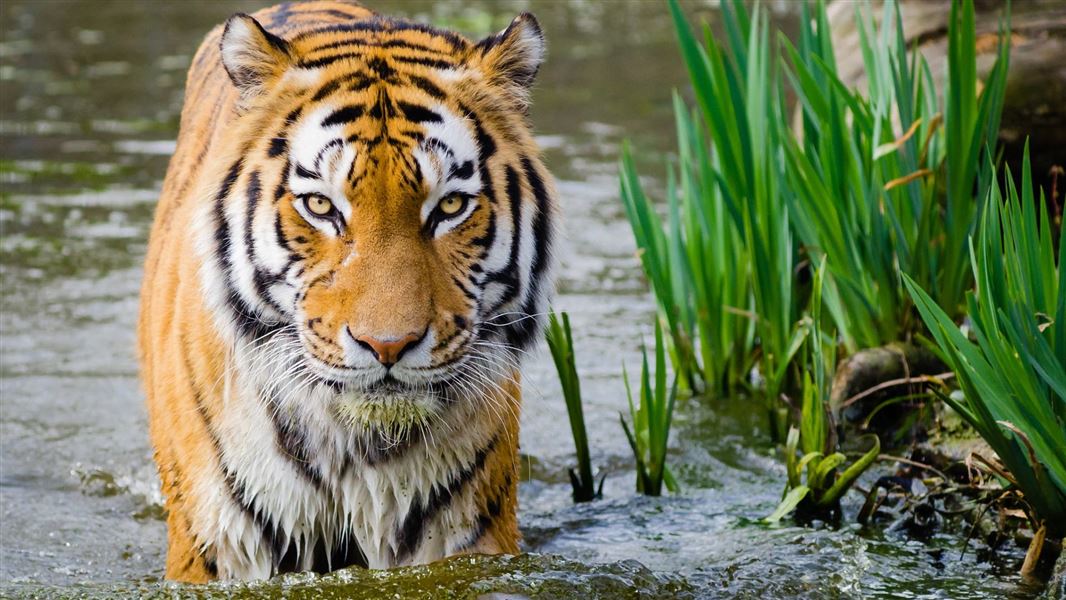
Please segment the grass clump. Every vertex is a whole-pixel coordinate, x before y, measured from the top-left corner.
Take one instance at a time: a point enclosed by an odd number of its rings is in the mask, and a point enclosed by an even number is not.
[[[800,427],[790,427],[785,444],[787,483],[781,502],[765,522],[776,522],[794,511],[806,518],[840,519],[840,500],[860,475],[874,463],[880,452],[880,442],[876,435],[871,434],[863,437],[871,441],[871,447],[854,463],[847,465],[847,456],[834,449],[835,441],[830,432],[828,412],[830,389],[835,364],[836,336],[822,331],[821,314],[821,297],[827,264],[823,261],[815,273],[809,317],[805,318],[802,325],[808,332],[806,339],[806,365],[803,385]]]
[[[944,359],[956,374],[964,397],[941,396],[989,443],[1007,469],[1002,474],[1010,486],[1022,492],[1035,531],[1045,530],[1050,537],[1066,537],[1066,332],[1066,278],[1061,275],[1066,259],[1066,245],[1060,244],[1056,262],[1054,225],[1047,211],[1044,195],[1035,198],[1026,148],[1020,191],[1007,172],[1005,199],[996,184],[991,185],[979,232],[967,244],[976,290],[967,294],[970,335],[958,327],[948,311],[910,277],[904,280]],[[1063,228],[1058,224],[1059,240]]]
[[[675,493],[679,491],[679,486],[666,464],[666,452],[678,387],[677,377],[667,391],[665,349],[661,325],[656,320],[655,333],[655,365],[654,380],[650,371],[646,349],[642,349],[643,354],[638,405],[634,403],[628,375],[623,367],[630,417],[633,423],[632,429],[623,415],[619,415],[620,421],[636,460],[637,470],[636,488],[639,493],[650,496],[660,496],[664,482],[669,491]]]
[[[788,59],[784,71],[803,114],[797,135],[783,137],[794,227],[808,254],[828,257],[833,286],[827,289],[827,304],[849,352],[908,338],[922,327],[899,275],[904,272],[920,282],[956,317],[962,315],[962,295],[971,283],[965,250],[966,240],[975,229],[988,188],[990,168],[978,169],[986,142],[994,145],[1004,96],[1009,53],[1004,37],[996,61],[978,95],[973,1],[955,1],[949,26],[948,76],[943,104],[938,100],[929,67],[918,52],[907,55],[897,4],[886,1],[880,31],[875,31],[865,10],[855,11],[867,84],[866,93],[846,89],[837,75],[829,26],[821,5],[812,20],[804,7],[798,48],[781,36],[781,44]]]
[[[569,474],[572,487],[572,494],[574,502],[586,502],[602,496],[602,478],[598,490],[592,471],[588,442],[584,419],[579,377],[576,369],[574,349],[568,313],[562,312],[561,317],[552,311],[549,316],[546,338],[558,374],[567,408],[577,459],[577,470],[570,469]]]
[[[855,11],[868,89],[854,90],[839,78],[824,1],[811,13],[804,2],[798,44],[771,35],[765,8],[750,14],[739,0],[725,0],[720,7],[724,33],[720,41],[705,25],[702,43],[691,30],[676,0],[668,4],[696,100],[692,109],[674,95],[678,134],[678,166],[669,172],[665,217],[660,217],[651,199],[643,191],[628,147],[621,160],[621,195],[670,343],[673,366],[692,390],[713,393],[744,385],[750,368],[757,364],[773,439],[784,439],[782,397],[803,394],[802,348],[807,330],[802,324],[803,307],[808,306],[811,265],[827,263],[823,302],[847,352],[908,339],[921,332],[921,322],[902,282],[904,272],[920,283],[955,319],[963,314],[962,295],[972,282],[963,248],[980,217],[987,188],[991,169],[981,167],[980,152],[995,141],[1004,96],[1009,47],[1002,39],[995,65],[981,87],[977,78],[973,0],[954,1],[949,30],[948,80],[941,101],[928,66],[918,51],[907,49],[896,2],[886,2],[880,30],[863,8]],[[789,110],[785,98],[796,98],[796,112]]]

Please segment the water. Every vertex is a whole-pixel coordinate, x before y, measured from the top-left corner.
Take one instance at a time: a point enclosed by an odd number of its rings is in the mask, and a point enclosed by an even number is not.
[[[685,493],[653,500],[634,495],[631,457],[616,417],[625,406],[621,364],[638,365],[640,340],[649,336],[652,308],[617,197],[616,162],[623,138],[634,141],[643,173],[661,174],[673,143],[669,94],[684,78],[665,7],[656,2],[551,1],[542,3],[463,1],[381,2],[374,7],[476,34],[499,30],[526,7],[538,14],[549,38],[550,56],[536,89],[534,119],[549,164],[559,181],[567,227],[557,308],[571,312],[583,382],[594,464],[607,472],[604,501],[573,506],[565,473],[572,455],[564,407],[546,351],[528,360],[522,438],[524,474],[520,514],[527,556],[454,559],[442,564],[387,572],[350,571],[325,577],[291,576],[265,584],[188,588],[161,583],[165,532],[134,354],[134,330],[140,271],[150,219],[177,128],[185,70],[202,34],[231,13],[259,8],[252,3],[75,3],[27,0],[0,4],[3,38],[0,44],[0,228],[0,363],[0,594],[49,597],[164,596],[272,597],[284,589],[289,597],[414,597],[433,593],[465,598],[494,593],[553,598],[735,596],[750,597],[1027,597],[1037,593],[1014,576],[1021,554],[1016,548],[991,556],[957,533],[943,533],[921,542],[894,531],[848,524],[837,530],[759,525],[779,497],[784,471],[761,432],[761,415],[746,399],[681,404],[671,458]],[[860,499],[853,494],[844,507],[851,524]],[[686,5],[713,21],[712,10]],[[663,178],[650,177],[647,185],[660,189]]]

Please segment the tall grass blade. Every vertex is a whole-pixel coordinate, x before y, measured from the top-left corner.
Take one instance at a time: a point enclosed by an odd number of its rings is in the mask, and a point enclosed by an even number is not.
[[[595,499],[598,495],[592,470],[587,435],[584,418],[579,376],[576,367],[574,349],[568,313],[563,312],[561,318],[554,312],[550,312],[546,334],[546,338],[559,378],[567,408],[576,454],[578,467],[576,472],[571,469],[569,473],[572,486],[572,494],[575,502],[585,502]]]

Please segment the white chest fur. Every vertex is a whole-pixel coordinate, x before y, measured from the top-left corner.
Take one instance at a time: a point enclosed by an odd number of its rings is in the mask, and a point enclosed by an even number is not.
[[[215,560],[220,578],[261,579],[273,576],[284,562],[292,570],[320,569],[324,559],[328,568],[337,568],[334,557],[361,553],[367,567],[378,568],[430,562],[457,552],[471,542],[479,522],[472,481],[478,477],[488,447],[493,445],[495,432],[469,427],[471,412],[458,406],[405,447],[368,451],[367,440],[339,422],[331,413],[329,388],[294,386],[290,388],[264,385],[239,367],[221,383],[221,407],[215,425],[219,440],[220,469],[200,479],[198,497],[203,500],[193,520],[204,551]]]

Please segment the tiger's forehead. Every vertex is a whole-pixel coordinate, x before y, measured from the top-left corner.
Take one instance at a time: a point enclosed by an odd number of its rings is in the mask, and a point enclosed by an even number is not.
[[[290,44],[300,58],[299,67],[320,68],[351,57],[363,57],[371,54],[389,52],[400,62],[407,64],[429,66],[428,58],[453,63],[464,55],[472,45],[470,41],[458,34],[424,25],[381,17],[376,17],[355,23],[329,25],[301,33],[290,40]]]
[[[294,194],[320,193],[333,197],[343,196],[348,190],[358,188],[368,176],[380,181],[383,176],[408,188],[412,193],[438,199],[454,192],[473,196],[480,192],[479,151],[475,127],[471,120],[442,102],[421,94],[398,94],[394,87],[372,86],[362,92],[332,95],[301,115],[293,125],[288,145],[289,183]]]

